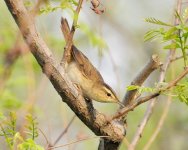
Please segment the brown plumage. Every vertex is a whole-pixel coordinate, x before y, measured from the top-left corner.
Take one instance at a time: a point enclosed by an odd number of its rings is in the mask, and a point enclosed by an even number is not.
[[[87,57],[73,45],[72,46],[70,52],[70,57],[68,62],[67,60],[67,65],[65,65],[65,70],[68,76],[71,80],[74,84],[75,83],[81,87],[83,95],[88,98],[91,99],[101,102],[107,102],[116,103],[120,104],[120,103],[115,93],[111,87],[107,84],[104,81],[101,75],[98,70],[94,67]],[[66,19],[62,19],[61,24],[61,28],[65,38],[65,41],[68,42],[68,36],[70,32],[70,30],[67,22]]]
[[[74,46],[73,45],[71,53],[73,57],[73,58],[80,70],[83,74],[85,77],[86,78],[91,79],[95,79],[92,81],[95,82],[97,81],[98,83],[99,81],[104,82],[104,81],[101,75],[97,69],[96,69],[85,55]],[[94,78],[93,77],[94,75]]]

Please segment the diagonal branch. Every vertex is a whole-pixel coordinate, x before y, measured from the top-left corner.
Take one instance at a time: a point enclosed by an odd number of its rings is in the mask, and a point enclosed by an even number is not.
[[[130,145],[129,150],[133,150],[141,137],[141,136],[146,125],[153,111],[154,107],[156,103],[157,98],[153,98],[148,105],[143,118],[140,124],[139,124],[138,128]],[[170,51],[163,66],[162,67],[159,79],[159,83],[164,81],[166,72],[170,64],[171,57],[172,59],[175,53],[175,51],[173,50],[171,51]]]
[[[122,109],[113,116],[112,119],[116,119],[121,117],[128,113],[128,112],[132,110],[137,106],[154,98],[160,95],[161,93],[166,91],[177,85],[177,83],[185,77],[188,73],[188,68],[186,68],[178,77],[170,82],[167,86],[160,89],[156,92],[150,95],[143,97],[139,98],[136,100],[134,101],[137,101],[133,103],[133,104]]]
[[[147,109],[141,122],[142,123],[140,123],[138,128],[130,145],[130,148],[129,149],[131,150],[135,148],[137,143],[138,143],[139,139],[140,139],[145,127],[153,111],[157,99],[152,99],[148,105]],[[163,66],[163,69],[160,74],[159,81],[159,82],[163,82],[164,81],[166,72],[171,62],[171,61],[174,57],[176,51],[175,49],[171,49],[169,52],[167,58],[166,56],[166,60]],[[179,13],[180,15],[182,4],[182,0],[177,0],[177,10]],[[175,18],[174,23],[174,25],[177,25],[179,22],[178,18]]]
[[[166,118],[169,111],[170,105],[172,101],[172,97],[170,96],[168,96],[166,104],[161,116],[161,117],[158,122],[157,126],[153,132],[152,131],[152,136],[150,137],[148,142],[147,143],[144,147],[143,150],[149,150],[150,147],[156,138],[160,131],[164,123]]]
[[[131,85],[134,85],[141,86],[144,82],[149,76],[153,71],[157,69],[162,65],[159,59],[158,55],[152,55],[151,59],[149,61],[146,65],[135,78],[132,82]],[[132,104],[138,92],[139,91],[135,89],[135,90],[128,91],[125,96],[123,100],[123,104],[125,104],[125,106],[128,106]]]
[[[63,66],[68,62],[70,61],[71,57],[71,50],[73,43],[73,38],[75,31],[75,30],[77,26],[79,12],[80,12],[83,1],[84,0],[79,0],[78,5],[74,13],[74,16],[72,26],[68,36],[66,38],[66,45],[64,49],[63,59],[62,59],[61,63]]]
[[[63,131],[58,137],[53,144],[54,147],[60,140],[67,132],[74,120],[75,120],[76,116],[77,115],[74,115],[66,127]]]
[[[8,8],[16,22],[26,42],[30,48],[31,52],[34,56],[41,67],[44,73],[49,79],[56,90],[61,97],[64,102],[71,108],[81,121],[97,135],[102,136],[108,136],[108,140],[112,141],[115,143],[120,143],[124,136],[125,132],[123,125],[118,122],[113,121],[107,125],[103,126],[107,121],[105,115],[100,113],[96,111],[90,112],[91,110],[87,108],[87,105],[85,100],[65,74],[64,70],[55,60],[51,52],[37,31],[32,18],[25,8],[22,0],[4,0]],[[95,120],[92,119],[91,112],[95,116]]]
[[[104,150],[104,149],[108,150],[113,149],[111,150],[116,150],[119,146],[120,143],[115,143],[110,141],[106,139],[104,139],[101,137],[99,145],[98,150]],[[68,40],[68,36],[70,32],[70,30],[67,20],[64,18],[62,18],[61,21],[61,29],[63,33],[65,40],[66,41]],[[91,106],[92,108],[92,103]]]

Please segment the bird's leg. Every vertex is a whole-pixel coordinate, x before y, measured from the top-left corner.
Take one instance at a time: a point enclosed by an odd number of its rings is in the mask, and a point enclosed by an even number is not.
[[[94,107],[93,106],[92,100],[86,97],[85,98],[86,102],[88,110],[89,110],[91,118],[93,121],[96,119],[96,111]]]

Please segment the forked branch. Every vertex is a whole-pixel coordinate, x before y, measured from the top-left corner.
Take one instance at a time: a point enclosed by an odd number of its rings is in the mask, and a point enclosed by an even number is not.
[[[107,120],[104,114],[99,113],[98,111],[90,112],[87,106],[86,102],[80,93],[70,81],[67,77],[62,66],[58,65],[53,56],[51,52],[37,31],[32,18],[25,7],[22,0],[5,0],[6,5],[7,4],[8,8],[22,33],[22,34],[32,53],[41,67],[44,73],[47,76],[62,99],[72,110],[85,125],[89,128],[97,135],[102,136],[100,135],[107,136],[108,140],[112,143],[116,143],[116,145],[119,146],[117,143],[120,143],[123,138],[125,133],[123,125],[122,125],[117,122],[111,122],[105,127],[102,125],[106,124]],[[94,121],[92,118],[91,113],[96,116]]]
[[[149,61],[146,65],[135,78],[131,83],[131,85],[141,86],[144,82],[154,70],[158,69],[162,64],[159,59],[158,55],[152,55],[151,59]],[[138,90],[136,89],[134,90],[128,91],[125,96],[123,100],[123,104],[125,104],[125,106],[128,106],[132,104],[135,99],[136,94],[137,96]]]
[[[177,85],[178,82],[188,74],[188,68],[186,68],[177,78],[173,80],[169,83],[168,84],[166,87],[161,88],[156,92],[150,95],[143,97],[139,98],[136,100],[135,101],[132,105],[126,107],[117,112],[117,114],[116,114],[112,117],[112,121],[114,119],[117,119],[123,116],[128,113],[128,112],[132,110],[139,105],[152,99],[160,95],[161,93],[166,91]]]

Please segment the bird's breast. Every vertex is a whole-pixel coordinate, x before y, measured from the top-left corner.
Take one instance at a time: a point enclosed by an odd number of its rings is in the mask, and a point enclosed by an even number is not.
[[[85,77],[79,69],[76,63],[75,62],[71,62],[67,67],[66,70],[66,72],[68,76],[72,82],[78,84],[81,88],[84,95],[90,98],[91,98],[93,85],[94,84],[93,81]]]

